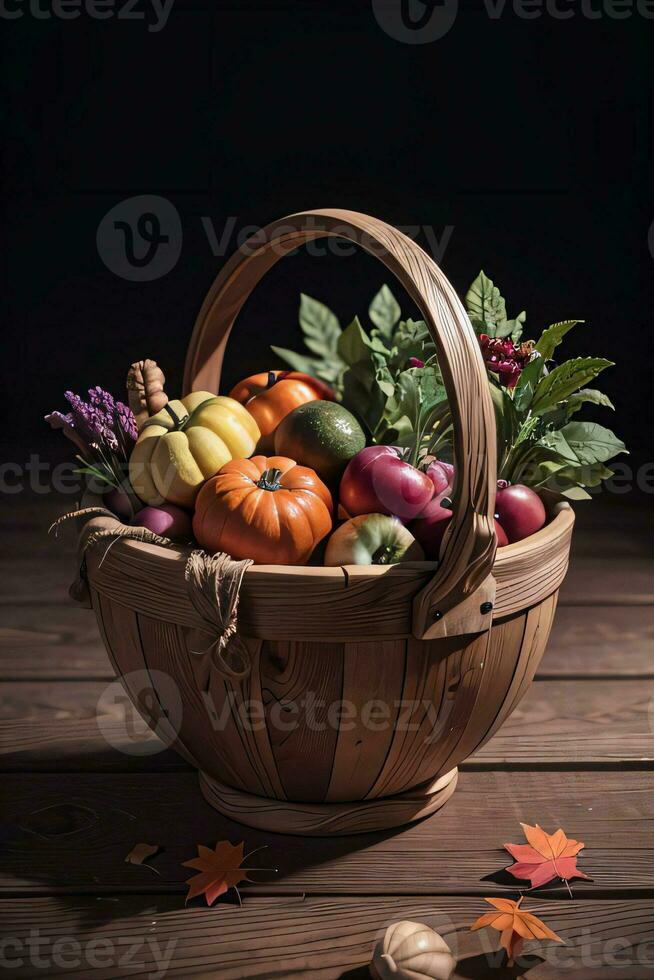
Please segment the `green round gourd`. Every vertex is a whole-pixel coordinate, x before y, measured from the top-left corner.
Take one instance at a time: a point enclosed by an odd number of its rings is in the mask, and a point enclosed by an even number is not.
[[[275,454],[288,457],[303,465],[314,469],[323,480],[332,484],[339,480],[349,460],[365,447],[366,439],[362,428],[354,416],[339,403],[325,401],[315,401],[298,406],[283,419],[275,433],[274,444]]]

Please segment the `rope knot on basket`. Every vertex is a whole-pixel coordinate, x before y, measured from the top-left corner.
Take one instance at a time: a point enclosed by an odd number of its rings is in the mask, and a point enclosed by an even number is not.
[[[225,679],[239,682],[249,675],[251,667],[250,655],[246,646],[237,634],[237,613],[240,589],[243,577],[247,569],[252,563],[250,559],[235,561],[227,554],[221,553],[211,556],[201,550],[195,550],[190,555],[186,564],[185,575],[189,596],[197,612],[206,625],[199,629],[214,638],[206,649],[192,652],[204,658],[206,662],[216,668]]]

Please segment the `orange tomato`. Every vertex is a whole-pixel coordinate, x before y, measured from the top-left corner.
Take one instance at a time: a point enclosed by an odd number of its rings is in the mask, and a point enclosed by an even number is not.
[[[232,460],[204,485],[197,496],[193,527],[194,534],[199,543],[210,552],[224,551],[236,559],[252,558],[258,564],[305,564],[316,546],[331,530],[333,505],[330,492],[313,470],[296,464],[295,460],[279,456],[255,456],[249,459]]]
[[[244,405],[256,421],[261,433],[261,437],[257,447],[260,452],[272,451],[273,447],[272,437],[277,427],[284,417],[297,407],[308,402],[321,399],[334,400],[334,392],[325,383],[306,374],[292,371],[270,371],[249,377],[235,386],[229,396]]]

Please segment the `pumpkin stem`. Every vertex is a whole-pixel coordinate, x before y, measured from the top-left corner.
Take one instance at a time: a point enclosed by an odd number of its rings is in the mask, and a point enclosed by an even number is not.
[[[169,414],[178,430],[183,428],[183,422],[180,418],[172,408],[169,402],[164,406],[165,411]]]
[[[265,469],[260,478],[256,483],[257,487],[264,490],[273,491],[283,488],[280,480],[282,473],[281,469],[277,468]]]

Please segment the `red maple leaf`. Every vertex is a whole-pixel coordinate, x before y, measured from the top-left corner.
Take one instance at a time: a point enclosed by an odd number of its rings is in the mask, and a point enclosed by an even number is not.
[[[227,841],[219,841],[213,849],[198,844],[198,857],[183,863],[183,866],[195,869],[201,872],[187,881],[189,889],[186,899],[187,901],[203,893],[209,907],[223,894],[234,886],[240,901],[240,894],[236,886],[242,881],[248,880],[248,871],[257,869],[245,869],[241,867],[244,860],[244,842],[234,845]]]
[[[567,881],[573,878],[591,879],[577,868],[577,856],[584,847],[584,843],[569,839],[561,828],[553,834],[548,834],[537,825],[533,827],[527,824],[521,823],[528,844],[503,844],[516,863],[505,869],[517,878],[529,880],[532,887],[538,887],[558,878]]]
[[[525,940],[538,940],[548,939],[563,943],[564,941],[538,918],[520,907],[522,898],[517,903],[513,900],[500,898],[485,898],[484,900],[494,907],[497,911],[487,913],[481,916],[469,929],[474,930],[489,927],[495,929],[501,933],[500,942],[508,955],[508,965],[512,967],[514,958],[519,954]]]

